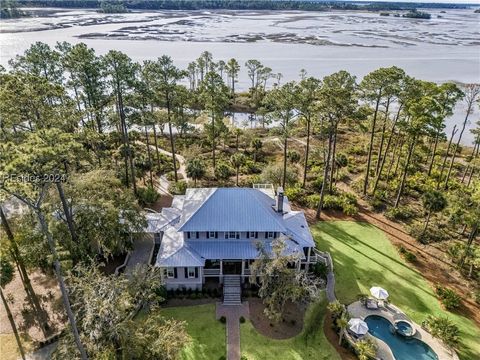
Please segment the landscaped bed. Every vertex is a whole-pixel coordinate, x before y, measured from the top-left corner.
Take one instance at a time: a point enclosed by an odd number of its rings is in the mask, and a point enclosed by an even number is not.
[[[168,318],[172,318],[186,322],[186,328],[188,333],[192,338],[192,342],[182,351],[182,359],[187,360],[215,360],[219,359],[226,354],[225,331],[225,325],[215,319],[215,304],[208,304],[204,305],[175,307],[170,307],[162,309],[162,314]]]
[[[249,319],[253,326],[260,334],[273,339],[286,339],[291,338],[301,333],[303,327],[303,323],[305,311],[305,306],[291,302],[287,302],[285,305],[284,311],[282,315],[282,320],[276,323],[269,320],[264,313],[265,306],[260,298],[252,298],[254,297],[246,299],[249,304],[249,313],[250,319]]]
[[[443,310],[434,293],[433,289],[423,276],[404,261],[382,231],[367,223],[348,221],[333,221],[331,222],[320,222],[311,228],[317,243],[317,247],[321,250],[330,252],[334,260],[334,267],[336,279],[336,295],[341,302],[348,304],[354,302],[359,294],[368,294],[371,286],[377,285],[389,290],[391,300],[416,322],[420,324],[428,315],[447,316],[460,328],[460,344],[458,352],[461,359],[467,360],[478,358],[480,351],[480,330],[473,321],[461,315]]]
[[[320,301],[309,306],[305,315],[303,331],[300,334],[290,339],[280,340],[272,339],[262,335],[256,330],[250,321],[241,324],[241,354],[250,360],[276,359],[289,360],[300,359],[304,360],[311,359],[340,360],[339,356],[326,338],[323,332],[323,324],[325,316],[327,303],[323,296]]]

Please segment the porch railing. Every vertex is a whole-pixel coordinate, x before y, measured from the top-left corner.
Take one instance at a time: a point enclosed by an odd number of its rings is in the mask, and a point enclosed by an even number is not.
[[[203,270],[204,276],[219,276],[220,274],[220,269],[205,269]]]

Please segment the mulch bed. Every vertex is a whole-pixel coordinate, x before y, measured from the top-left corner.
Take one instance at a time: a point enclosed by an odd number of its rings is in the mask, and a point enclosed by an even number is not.
[[[328,311],[324,321],[324,333],[327,339],[337,352],[343,360],[357,360],[356,356],[350,351],[346,349],[338,344],[339,339],[338,334],[334,331],[332,327],[333,324],[333,320]]]
[[[265,316],[264,311],[265,306],[263,304],[261,299],[257,298],[248,298],[250,318],[251,323],[259,333],[267,337],[275,339],[286,339],[291,338],[301,333],[303,326],[303,320],[306,307],[290,302],[286,304],[283,319],[281,322],[277,323],[272,322]]]

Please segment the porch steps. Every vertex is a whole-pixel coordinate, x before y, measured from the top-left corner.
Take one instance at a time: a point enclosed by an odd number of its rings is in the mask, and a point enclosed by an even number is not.
[[[225,275],[223,281],[224,281],[223,298],[223,305],[241,305],[241,283],[240,276],[234,275]]]

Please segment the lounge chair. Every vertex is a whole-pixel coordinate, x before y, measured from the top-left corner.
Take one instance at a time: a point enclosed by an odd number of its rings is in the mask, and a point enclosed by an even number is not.
[[[366,304],[366,308],[372,310],[377,310],[379,308],[378,303],[375,299],[367,299]]]

